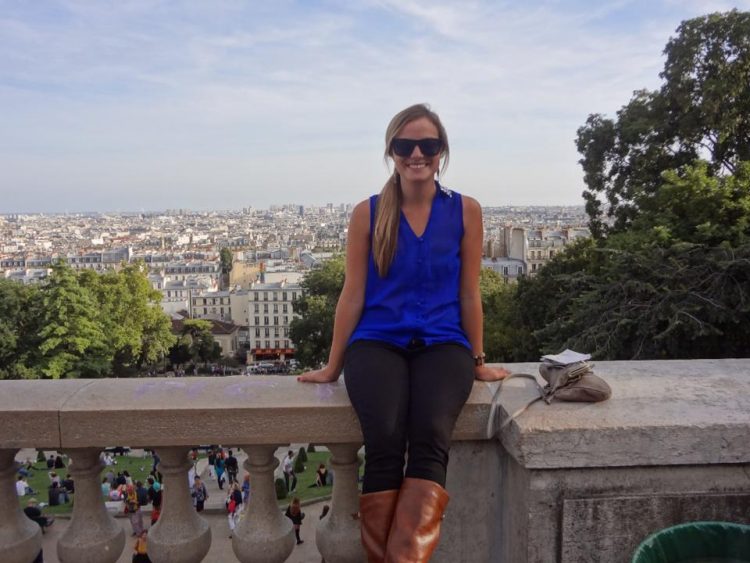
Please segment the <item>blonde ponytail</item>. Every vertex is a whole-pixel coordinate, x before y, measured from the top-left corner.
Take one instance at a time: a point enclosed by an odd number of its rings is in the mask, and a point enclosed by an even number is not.
[[[384,186],[378,198],[375,214],[375,223],[373,229],[373,258],[380,277],[386,277],[395,254],[398,237],[402,197],[401,192],[399,175],[395,170]]]

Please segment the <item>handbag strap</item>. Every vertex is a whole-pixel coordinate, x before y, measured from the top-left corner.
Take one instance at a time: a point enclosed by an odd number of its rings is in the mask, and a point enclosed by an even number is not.
[[[529,406],[543,398],[545,394],[544,390],[535,377],[531,374],[517,373],[508,376],[501,381],[493,397],[490,410],[487,421],[486,434],[486,439],[491,439],[498,433],[526,410]],[[533,381],[540,394],[528,402],[514,412],[501,424],[495,430],[493,424],[498,412],[500,396],[505,382],[513,378],[524,378]]]

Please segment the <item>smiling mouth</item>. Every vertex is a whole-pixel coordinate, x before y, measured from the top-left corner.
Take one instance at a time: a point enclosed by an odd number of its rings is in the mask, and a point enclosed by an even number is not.
[[[424,168],[428,166],[428,163],[424,162],[412,162],[414,163],[409,163],[408,162],[407,167],[413,169],[419,169]]]

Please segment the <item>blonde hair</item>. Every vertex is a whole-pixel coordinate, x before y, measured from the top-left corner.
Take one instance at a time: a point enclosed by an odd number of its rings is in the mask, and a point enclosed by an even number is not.
[[[373,258],[380,277],[386,276],[395,255],[398,236],[402,198],[402,194],[399,175],[395,168],[393,174],[389,177],[379,195],[376,208],[373,228],[372,247]],[[449,145],[446,131],[437,114],[430,109],[427,104],[415,104],[401,111],[394,116],[386,129],[384,157],[386,161],[392,156],[391,145],[392,141],[406,124],[417,119],[426,118],[434,124],[438,132],[438,137],[443,143],[443,148],[440,157],[444,159],[440,170],[441,174],[447,167],[449,159]]]

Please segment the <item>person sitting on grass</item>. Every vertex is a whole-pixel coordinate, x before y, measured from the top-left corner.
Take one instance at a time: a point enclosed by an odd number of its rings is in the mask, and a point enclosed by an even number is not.
[[[31,488],[28,483],[23,476],[19,475],[16,484],[16,490],[19,497],[33,494],[37,494]]]
[[[36,498],[30,498],[24,510],[24,514],[30,519],[37,523],[41,527],[43,534],[47,527],[51,526],[54,522],[54,517],[50,516],[44,516],[39,507]]]
[[[75,485],[74,481],[69,473],[65,477],[61,482],[61,486],[68,495],[75,494]]]
[[[310,488],[317,487],[322,487],[326,486],[327,482],[328,475],[328,471],[325,464],[321,463],[318,467],[316,471],[316,475],[314,483],[310,485]]]
[[[107,500],[110,500],[110,495],[111,487],[110,483],[107,478],[108,477],[103,477],[102,480],[101,489],[103,496],[107,498]]]
[[[55,506],[69,502],[69,497],[65,490],[55,481],[53,481],[50,486],[48,490],[48,494],[49,500],[48,504],[51,506]]]

